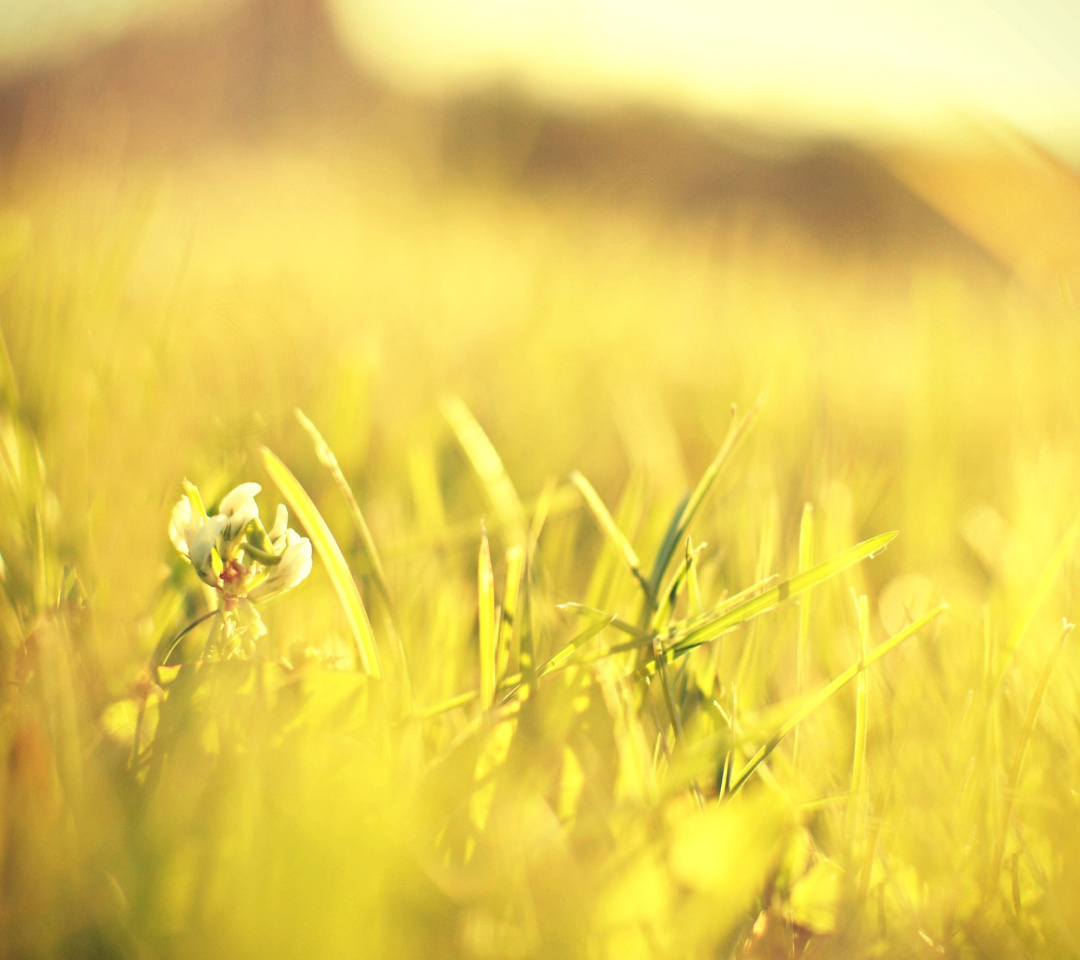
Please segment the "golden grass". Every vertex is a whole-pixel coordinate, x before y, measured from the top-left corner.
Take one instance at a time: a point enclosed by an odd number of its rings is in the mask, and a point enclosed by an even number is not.
[[[0,221],[3,328],[21,390],[3,409],[3,669],[0,938],[5,956],[227,957],[466,956],[792,956],[808,944],[819,955],[1063,955],[1076,949],[1078,669],[1068,647],[1051,675],[1062,616],[1075,620],[1073,521],[1077,512],[1080,325],[1067,304],[1042,303],[1018,284],[929,260],[827,256],[787,227],[666,221],[653,210],[612,209],[562,188],[540,193],[438,177],[400,151],[272,144],[195,149],[182,165],[40,157],[11,182]],[[256,658],[144,672],[152,650],[205,610],[206,599],[167,544],[166,522],[184,476],[217,493],[247,478],[265,483],[259,445],[279,453],[322,514],[357,578],[386,676],[377,682],[357,672],[351,631],[325,570],[265,610],[270,634]],[[768,398],[755,426],[685,527],[671,521],[725,440],[732,402],[745,411],[764,389]],[[887,552],[815,583],[806,618],[782,587],[865,539],[899,529]],[[692,619],[760,581],[755,619],[711,632]],[[370,545],[354,525],[355,512],[292,412],[301,406],[322,433],[370,528]],[[656,670],[670,636],[709,641]],[[35,477],[31,430],[40,444],[48,481]],[[875,663],[890,636],[905,644]]]

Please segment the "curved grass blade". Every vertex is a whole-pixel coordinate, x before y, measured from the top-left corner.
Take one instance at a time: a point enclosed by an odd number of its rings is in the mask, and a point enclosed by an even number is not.
[[[549,477],[545,483],[534,505],[533,516],[529,527],[526,548],[526,558],[531,559],[535,554],[539,540],[548,518],[556,504],[556,499],[560,489],[558,482],[554,477]],[[569,494],[568,488],[565,492]]]
[[[626,537],[617,524],[601,498],[586,478],[579,472],[575,471],[571,476],[571,481],[581,494],[601,530],[609,539],[624,562],[647,596],[651,599],[655,592],[642,573],[640,559]]]
[[[513,545],[524,545],[526,541],[525,514],[519,497],[494,446],[464,402],[459,397],[446,397],[441,404],[442,413],[450,425],[480,481],[484,492],[495,514],[504,537]]]
[[[489,544],[486,530],[482,529],[478,561],[477,585],[478,597],[478,626],[480,669],[480,687],[481,707],[486,710],[493,705],[496,686],[496,664],[497,652],[495,647],[497,632],[494,580]]]
[[[702,503],[714,484],[722,469],[757,418],[764,403],[764,395],[761,395],[750,410],[741,418],[734,417],[720,449],[677,516],[677,520],[670,529],[655,560],[650,579],[651,595],[655,595],[679,544],[683,542],[689,527]]]
[[[519,599],[524,571],[525,551],[522,547],[512,546],[506,552],[506,577],[503,598],[503,607],[499,627],[496,649],[496,678],[501,681],[504,677],[511,661],[511,649],[518,617]]]
[[[328,471],[348,504],[351,516],[359,534],[364,553],[373,573],[375,582],[381,597],[388,609],[393,610],[382,561],[369,528],[349,483],[340,467],[336,456],[312,421],[298,407],[293,412],[300,424],[313,440],[317,459]]]
[[[785,737],[789,734],[805,719],[860,673],[874,664],[948,609],[948,603],[942,603],[878,646],[861,661],[852,665],[798,708],[792,715],[746,764],[731,784],[730,792],[736,792],[767,758]]]
[[[645,631],[602,610],[587,605],[574,602],[565,602],[557,605],[557,609],[563,610],[596,620],[609,619],[612,626],[616,629],[642,642],[651,642],[651,636]]]
[[[345,613],[353,637],[358,663],[363,672],[374,677],[381,677],[380,659],[371,625],[357,587],[340,549],[328,526],[304,488],[281,460],[265,446],[261,451],[266,469],[278,489],[311,538],[313,546],[325,565],[336,593]]]
[[[726,613],[695,628],[678,640],[672,649],[673,654],[679,655],[705,643],[710,642],[747,621],[816,586],[865,559],[873,557],[882,550],[898,535],[898,530],[871,538],[856,545],[828,560],[779,584],[775,587],[731,609]]]
[[[412,697],[411,671],[397,616],[397,611],[391,596],[382,561],[369,527],[348,481],[344,474],[334,453],[315,425],[299,408],[295,408],[294,415],[313,441],[317,459],[327,469],[345,500],[360,538],[361,545],[372,574],[374,582],[388,617],[395,651],[400,661],[406,701]]]
[[[615,616],[610,616],[596,621],[575,637],[540,667],[537,676],[543,677],[563,666],[574,652],[613,623]]]
[[[682,528],[681,523],[691,496],[692,491],[687,491],[681,499],[672,515],[654,561],[653,569],[650,573],[650,584],[657,590],[678,545],[679,532]],[[662,561],[665,568],[657,572]]]
[[[155,671],[159,666],[169,666],[168,661],[177,648],[184,637],[201,624],[222,612],[215,608],[192,621],[183,628],[169,641],[163,656],[158,657],[156,650],[151,658],[151,670]]]

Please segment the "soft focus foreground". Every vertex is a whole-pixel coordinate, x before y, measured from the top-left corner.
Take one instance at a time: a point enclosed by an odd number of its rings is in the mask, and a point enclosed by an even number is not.
[[[0,310],[7,344],[1,422],[0,954],[6,957],[489,957],[1074,955],[1080,947],[1078,659],[1062,619],[1076,619],[1080,327],[1067,282],[1048,292],[1061,232],[1019,215],[995,228],[997,195],[962,190],[972,170],[893,157],[964,230],[925,215],[837,225],[836,211],[750,198],[711,208],[705,188],[634,127],[597,174],[558,146],[583,135],[514,102],[437,108],[367,91],[361,124],[277,111],[298,86],[222,130],[208,96],[173,102],[166,132],[140,97],[118,98],[105,61],[19,100],[18,145],[5,153],[0,244]],[[320,554],[309,580],[259,610],[267,631],[248,656],[225,657],[206,645],[209,622],[177,635],[216,603],[167,535],[184,476],[212,502],[243,481],[259,481],[264,517],[284,498]],[[683,501],[727,444],[731,452],[690,518]],[[617,161],[628,152],[647,172],[627,187]],[[1076,202],[1074,180],[1056,169],[1061,210]],[[865,199],[881,211],[882,179]]]

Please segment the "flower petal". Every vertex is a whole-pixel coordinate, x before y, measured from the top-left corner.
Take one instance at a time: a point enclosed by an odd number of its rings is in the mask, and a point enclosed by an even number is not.
[[[212,555],[219,536],[229,521],[227,517],[219,514],[209,518],[196,533],[189,545],[189,558],[200,578],[211,586],[218,586],[218,577],[213,568]]]
[[[295,530],[287,529],[285,536],[286,544],[279,563],[273,567],[265,580],[250,591],[248,595],[252,601],[265,601],[291,589],[300,583],[310,574],[312,567],[312,548],[310,540],[300,536]]]
[[[219,514],[227,517],[227,523],[223,531],[223,535],[226,540],[234,540],[240,536],[251,521],[257,519],[259,515],[258,507],[253,500],[242,501],[231,514]]]
[[[171,514],[169,526],[169,536],[172,543],[181,554],[188,556],[189,552],[189,543],[197,531],[197,525],[194,520],[191,502],[187,496],[183,496],[175,505]]]
[[[274,525],[267,535],[274,546],[276,552],[280,552],[285,546],[284,538],[288,527],[288,512],[287,507],[283,504],[278,504]],[[278,541],[282,541],[279,547]]]
[[[217,513],[231,516],[248,502],[253,502],[253,498],[262,490],[261,485],[252,481],[238,485],[222,498]]]

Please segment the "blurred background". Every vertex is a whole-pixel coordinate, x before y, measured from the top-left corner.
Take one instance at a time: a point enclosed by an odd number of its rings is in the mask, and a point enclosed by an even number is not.
[[[401,475],[409,450],[440,432],[434,400],[457,391],[477,410],[527,492],[578,465],[612,484],[635,464],[677,489],[717,441],[729,403],[772,391],[771,452],[795,510],[822,479],[848,467],[872,474],[861,521],[913,528],[906,541],[962,543],[955,519],[1014,466],[1009,443],[1042,445],[1076,427],[1072,382],[1079,255],[1080,24],[1067,4],[1017,2],[921,4],[536,3],[386,4],[361,0],[7,0],[0,15],[0,304],[5,333],[52,470],[66,528],[101,605],[123,633],[155,577],[154,558],[179,477],[241,471],[256,439],[289,442],[293,405],[308,407],[360,484]]]

